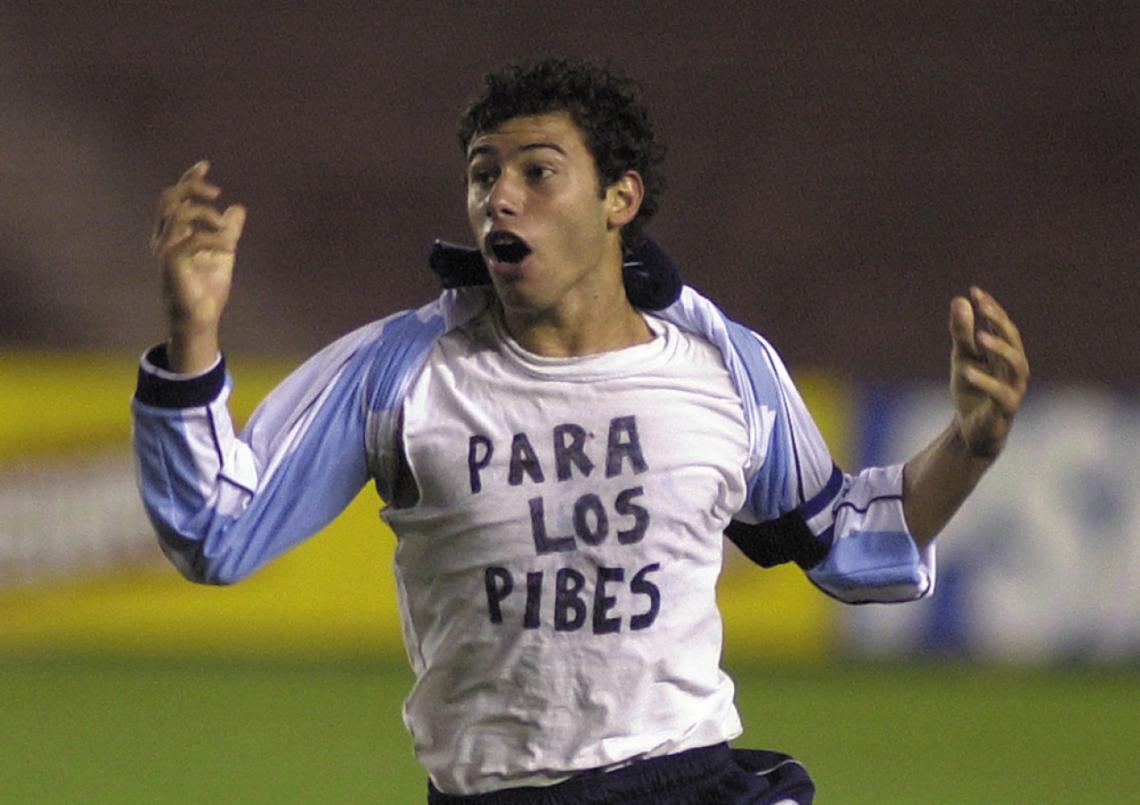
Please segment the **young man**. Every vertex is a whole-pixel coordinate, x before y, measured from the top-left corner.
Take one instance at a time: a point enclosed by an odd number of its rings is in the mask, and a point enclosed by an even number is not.
[[[163,275],[170,326],[167,341],[144,356],[134,408],[142,493],[166,554],[189,579],[209,583],[235,582],[326,524],[371,479],[387,505],[382,515],[398,537],[395,563],[406,644],[417,679],[404,710],[418,757],[429,771],[431,803],[809,803],[814,789],[803,767],[783,754],[728,749],[741,730],[730,680],[720,669],[721,625],[714,598],[725,532],[763,566],[795,560],[823,590],[846,601],[904,601],[930,594],[935,574],[932,540],[1000,451],[1027,385],[1028,368],[1017,329],[994,300],[980,290],[951,302],[953,422],[906,466],[871,468],[851,476],[835,468],[783,365],[769,345],[680,282],[667,258],[639,233],[657,206],[660,152],[647,117],[624,81],[592,66],[547,62],[493,74],[460,126],[467,162],[468,212],[477,251],[437,245],[432,262],[446,289],[436,302],[380,320],[342,338],[309,360],[268,397],[238,437],[225,410],[229,387],[217,335],[246,211],[238,205],[219,212],[202,162],[161,195],[154,246]]]

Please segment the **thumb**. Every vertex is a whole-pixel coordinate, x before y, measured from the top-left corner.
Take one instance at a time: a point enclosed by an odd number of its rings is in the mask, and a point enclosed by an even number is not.
[[[952,299],[950,307],[949,329],[953,344],[953,348],[956,353],[960,352],[975,358],[978,354],[977,345],[975,339],[975,320],[973,308],[969,300],[960,296]]]

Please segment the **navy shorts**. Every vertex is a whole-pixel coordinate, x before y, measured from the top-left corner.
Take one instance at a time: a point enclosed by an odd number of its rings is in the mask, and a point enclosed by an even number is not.
[[[594,771],[584,772],[564,782],[548,787],[528,787],[468,796],[442,794],[429,782],[428,805],[626,805],[812,805],[814,786],[805,768],[788,755],[768,751],[732,749],[725,744],[644,760],[612,772]]]

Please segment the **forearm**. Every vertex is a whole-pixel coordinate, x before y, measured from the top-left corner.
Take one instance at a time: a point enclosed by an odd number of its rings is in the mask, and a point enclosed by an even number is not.
[[[928,545],[944,527],[975,487],[982,476],[993,462],[993,458],[971,452],[962,438],[957,424],[951,424],[926,447],[905,463],[903,474],[903,509],[911,534],[920,549]]]
[[[974,286],[968,299],[959,297],[952,300],[949,327],[952,339],[951,368],[951,394],[956,412],[952,424],[905,465],[903,483],[904,514],[911,534],[920,549],[929,544],[955,513],[1002,450],[1027,388],[1029,368],[1019,330],[992,296]]]
[[[152,350],[144,359],[133,405],[135,455],[143,501],[165,552],[184,575],[196,581],[219,584],[235,582],[323,527],[350,502],[369,478],[365,441],[366,410],[362,404],[363,386],[369,367],[369,330],[338,341],[294,372],[261,403],[244,433],[236,434],[227,409],[228,395],[224,363],[218,363],[204,375],[182,378],[163,372],[161,349]]]

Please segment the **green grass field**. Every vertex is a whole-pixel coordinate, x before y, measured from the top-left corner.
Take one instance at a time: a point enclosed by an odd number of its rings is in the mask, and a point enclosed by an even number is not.
[[[395,664],[357,659],[316,664],[122,659],[11,658],[0,658],[0,803],[422,803],[426,780],[412,758],[400,716],[400,703],[409,683],[409,672]],[[986,670],[959,666],[734,670],[746,731],[740,745],[783,749],[803,759],[817,780],[820,804],[1135,802],[1140,749],[1140,672]]]

